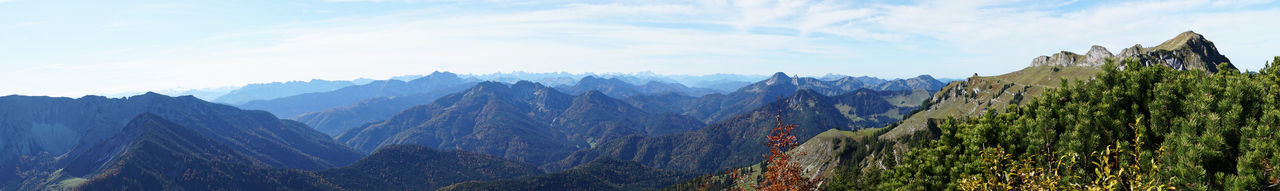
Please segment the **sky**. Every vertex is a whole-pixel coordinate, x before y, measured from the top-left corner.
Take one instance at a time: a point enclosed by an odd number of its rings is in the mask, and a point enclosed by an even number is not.
[[[767,74],[778,72],[808,76],[835,74],[889,78],[904,78],[927,74],[942,78],[960,78],[974,75],[997,75],[1025,68],[1034,57],[1064,50],[1084,53],[1093,45],[1103,45],[1115,53],[1136,43],[1151,47],[1190,29],[1205,36],[1240,69],[1257,70],[1280,52],[1280,3],[1269,0],[1082,1],[1007,0],[945,1],[809,1],[805,0],[763,1],[684,0],[602,1],[466,1],[436,0],[126,1],[0,0],[0,94],[67,96],[173,89],[213,88],[266,82],[316,79],[345,80],[364,77],[377,79],[442,71],[459,73],[528,72],[652,72],[662,74],[691,75],[722,73]]]

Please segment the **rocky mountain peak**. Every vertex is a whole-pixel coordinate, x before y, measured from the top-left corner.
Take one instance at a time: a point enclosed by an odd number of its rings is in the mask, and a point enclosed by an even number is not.
[[[1081,55],[1067,51],[1062,51],[1049,56],[1041,56],[1034,58],[1030,67],[1045,66],[1049,66],[1070,67],[1074,66],[1089,67],[1098,67],[1105,63],[1105,59],[1114,57],[1114,55],[1103,46],[1093,45],[1085,55]]]
[[[1123,58],[1135,57],[1140,54],[1141,54],[1143,48],[1140,44],[1136,44],[1128,48],[1122,49],[1120,53],[1115,56]]]
[[[1033,59],[1032,62],[1031,67],[1044,66],[1059,66],[1063,67],[1080,66],[1085,66],[1090,67],[1094,66],[1101,65],[1100,63],[1088,63],[1086,57],[1072,52],[1066,51],[1062,51],[1049,56],[1040,56]]]
[[[1160,64],[1181,70],[1193,69],[1214,72],[1218,72],[1217,63],[1227,63],[1227,67],[1234,68],[1226,57],[1220,54],[1211,41],[1205,39],[1203,35],[1190,31],[1186,31],[1169,40],[1155,47],[1143,47],[1139,44],[1121,50],[1118,55],[1113,55],[1105,47],[1094,45],[1084,56],[1065,51],[1060,52],[1050,56],[1042,56],[1032,59],[1031,67],[1044,66],[1057,66],[1068,67],[1072,66],[1099,67],[1109,58],[1121,59],[1136,58],[1143,60],[1144,65]]]
[[[1218,52],[1214,44],[1202,35],[1191,31],[1186,31],[1154,47],[1141,47],[1139,44],[1124,50],[1117,57],[1122,59],[1133,58],[1139,58],[1143,60],[1143,65],[1153,65],[1158,64],[1167,66],[1181,70],[1204,70],[1213,73],[1219,72],[1218,64],[1225,63],[1227,68],[1231,69],[1235,68],[1226,57]]]
[[[1203,35],[1196,33],[1192,31],[1187,31],[1182,33],[1181,33],[1172,39],[1166,41],[1155,47],[1155,49],[1166,50],[1173,50],[1184,47],[1189,46],[1204,46],[1206,42],[1211,46],[1213,45],[1205,39]]]
[[[1088,63],[1094,63],[1099,66],[1104,62],[1106,58],[1114,57],[1114,55],[1104,47],[1097,45],[1093,45],[1090,49],[1085,56],[1086,57],[1085,62]]]
[[[779,83],[793,83],[794,79],[790,77],[786,74],[782,72],[777,72],[770,78],[766,81],[766,85],[771,85]]]

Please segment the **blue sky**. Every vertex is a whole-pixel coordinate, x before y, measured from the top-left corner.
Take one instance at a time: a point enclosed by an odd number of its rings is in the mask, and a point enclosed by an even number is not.
[[[897,78],[928,74],[940,77],[1001,74],[1021,69],[1034,57],[1062,50],[1084,52],[1092,45],[1102,45],[1114,52],[1135,44],[1153,46],[1184,31],[1193,29],[1215,42],[1220,51],[1242,68],[1256,71],[1273,56],[1280,55],[1280,6],[1271,0],[1095,1],[1031,1],[1009,0],[969,1],[666,1],[460,1],[438,0],[260,1],[121,1],[0,0],[0,82],[0,94],[73,96],[182,88],[208,88],[288,80],[377,78],[442,71],[481,73],[520,71],[539,72],[653,72],[665,74],[701,74],[722,73],[767,74],[775,72],[816,76],[829,73]]]

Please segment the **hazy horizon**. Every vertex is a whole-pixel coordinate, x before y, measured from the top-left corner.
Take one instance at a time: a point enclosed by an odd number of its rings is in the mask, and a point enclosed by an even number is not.
[[[1280,28],[1271,18],[1280,18],[1279,3],[1270,0],[1092,1],[924,1],[902,2],[860,1],[529,1],[451,1],[337,0],[333,1],[59,2],[23,0],[0,0],[0,45],[0,80],[12,81],[0,87],[0,94],[69,96],[182,89],[201,89],[310,79],[347,80],[359,78],[381,79],[440,71],[483,74],[509,71],[591,73],[631,73],[649,71],[660,74],[689,75],[720,73],[767,75],[777,72],[806,76],[833,74],[887,78],[907,78],[925,74],[940,78],[963,78],[973,74],[996,75],[1024,68],[1034,57],[1062,51],[1086,52],[1090,45],[1102,45],[1114,53],[1135,44],[1154,46],[1186,30],[1206,35],[1241,70],[1258,70],[1280,49],[1280,39],[1267,34]]]

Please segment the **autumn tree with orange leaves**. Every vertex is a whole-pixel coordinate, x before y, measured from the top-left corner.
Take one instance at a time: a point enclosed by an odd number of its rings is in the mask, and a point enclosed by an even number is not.
[[[793,124],[787,124],[783,119],[783,109],[779,108],[775,117],[776,123],[766,136],[766,140],[763,144],[769,147],[770,152],[762,156],[767,160],[757,166],[760,168],[751,167],[735,168],[718,175],[709,175],[695,179],[698,183],[691,189],[698,190],[754,190],[777,191],[797,191],[820,190],[823,179],[819,178],[805,178],[803,169],[800,164],[793,160],[793,155],[799,156],[805,153],[786,153],[791,149],[797,147],[800,143],[793,131],[800,126]],[[780,99],[781,107],[785,107],[789,101]],[[759,173],[753,169],[760,169]]]
[[[776,117],[777,121],[774,128],[770,130],[767,140],[766,145],[770,147],[770,153],[766,155],[765,168],[761,175],[761,179],[756,190],[781,191],[817,190],[820,180],[806,178],[803,174],[803,170],[799,164],[792,160],[792,156],[785,152],[799,145],[799,141],[792,131],[799,125],[793,124],[786,124],[782,117],[782,109],[780,108]]]

